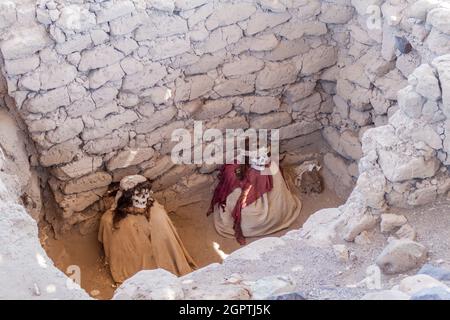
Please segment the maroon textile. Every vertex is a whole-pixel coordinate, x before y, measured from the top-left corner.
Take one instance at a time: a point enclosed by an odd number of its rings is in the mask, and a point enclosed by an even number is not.
[[[242,189],[241,194],[232,212],[232,214],[234,221],[234,228],[236,240],[241,244],[245,244],[245,239],[242,232],[241,225],[241,215],[242,209],[256,201],[259,198],[265,193],[272,190],[273,186],[273,179],[272,175],[262,175],[259,171],[252,168],[249,168],[244,179],[240,180],[236,175],[236,171],[239,167],[239,164],[235,163],[236,164],[225,164],[221,169],[219,176],[219,183],[216,188],[212,200],[208,215],[213,211],[216,205],[223,209],[225,208],[227,197],[238,187]]]

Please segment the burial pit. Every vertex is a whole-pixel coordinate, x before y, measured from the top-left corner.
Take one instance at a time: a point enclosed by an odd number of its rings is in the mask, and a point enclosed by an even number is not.
[[[340,227],[334,234],[323,234],[322,223],[314,224],[314,215],[302,230],[304,239],[328,244],[338,238],[349,242],[379,224],[380,214],[391,208],[414,208],[446,197],[450,187],[447,128],[450,104],[450,8],[445,1],[373,0],[255,0],[239,1],[217,0],[71,0],[11,1],[0,2],[0,50],[1,54],[0,111],[0,177],[15,190],[17,202],[24,206],[38,224],[40,242],[57,267],[70,276],[77,265],[82,272],[81,287],[94,298],[110,299],[116,289],[105,262],[97,235],[100,217],[113,203],[111,192],[126,175],[142,174],[152,182],[155,198],[166,207],[188,250],[201,268],[219,262],[241,247],[234,239],[223,238],[216,233],[211,216],[206,216],[220,165],[203,162],[176,164],[170,155],[176,143],[172,139],[172,132],[183,128],[193,135],[195,125],[201,124],[204,130],[217,129],[225,135],[227,129],[278,129],[280,162],[286,179],[301,199],[303,207],[299,218],[288,229],[269,236],[278,237],[301,228],[312,214],[325,208],[332,208]],[[295,189],[296,168],[308,162],[318,163],[323,187],[321,192],[311,192],[312,181]],[[198,143],[206,149],[209,142],[202,140]]]

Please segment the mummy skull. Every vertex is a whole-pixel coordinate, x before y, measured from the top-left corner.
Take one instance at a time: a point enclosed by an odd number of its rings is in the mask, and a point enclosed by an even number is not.
[[[143,209],[147,208],[148,203],[151,199],[151,192],[152,191],[147,188],[142,188],[144,189],[135,189],[132,197],[132,201],[133,207],[141,209]]]
[[[260,171],[264,170],[266,165],[269,163],[270,159],[267,148],[260,148],[260,149],[253,152],[250,152],[250,164],[253,169]]]

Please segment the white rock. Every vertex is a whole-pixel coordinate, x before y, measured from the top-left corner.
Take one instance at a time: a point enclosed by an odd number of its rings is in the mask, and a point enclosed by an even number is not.
[[[206,28],[209,30],[213,30],[219,27],[230,25],[235,23],[246,19],[252,15],[256,11],[256,7],[254,5],[247,3],[234,3],[236,4],[229,3],[225,3],[218,6],[219,7],[215,7],[213,12],[208,18],[205,23]]]
[[[255,113],[262,114],[278,110],[280,107],[281,102],[278,98],[269,96],[245,96],[243,100],[239,108],[240,108],[246,113]]]
[[[406,16],[412,18],[419,19],[417,20],[425,21],[428,12],[435,8],[439,6],[439,1],[433,0],[418,0],[407,7],[406,12]]]
[[[139,148],[126,150],[120,152],[115,156],[107,163],[107,167],[109,171],[114,171],[112,170],[120,169],[139,164],[152,158],[154,154],[154,150],[151,148]]]
[[[197,285],[194,290],[190,289],[186,290],[185,298],[188,300],[246,300],[250,299],[250,295],[248,291],[248,288],[241,285],[235,285],[229,284],[223,285],[222,283],[218,285],[213,285],[203,286]]]
[[[124,56],[122,53],[114,49],[113,47],[105,45],[101,45],[96,47],[93,49],[82,52],[81,59],[79,66],[79,71],[88,71],[92,69],[96,69],[105,67],[116,63],[120,61]]]
[[[207,39],[194,47],[195,52],[199,55],[207,53],[212,53],[224,48],[228,45],[235,43],[241,39],[242,35],[242,30],[236,25],[232,25],[220,28],[213,30]]]
[[[264,69],[259,72],[256,79],[256,90],[265,90],[275,88],[291,83],[295,82],[298,74],[298,70],[296,66],[292,63],[266,63]]]
[[[426,20],[427,24],[430,24],[441,32],[448,34],[450,34],[450,23],[449,19],[450,13],[450,8],[441,7],[441,8],[432,9],[432,10],[428,12],[427,18]]]
[[[113,132],[113,130],[118,129],[128,123],[132,123],[138,119],[137,114],[131,110],[127,110],[120,114],[115,114],[111,115],[106,118],[99,121],[95,121],[95,125],[90,128],[86,128],[82,133],[82,137],[84,141],[101,138]]]
[[[340,262],[348,262],[349,258],[349,252],[348,248],[344,245],[340,244],[336,245],[333,245],[333,250],[336,257]]]
[[[20,75],[34,70],[39,66],[40,62],[39,56],[37,55],[33,55],[33,56],[25,58],[14,60],[5,60],[5,68],[7,73],[12,76],[15,75]]]
[[[265,299],[275,295],[291,292],[295,290],[295,285],[292,279],[288,276],[279,275],[277,276],[270,276],[262,278],[256,281],[250,285],[250,291],[252,295],[252,299],[258,300]]]
[[[264,56],[265,59],[271,61],[281,61],[290,58],[295,57],[308,52],[310,48],[306,41],[302,38],[294,40],[281,40],[276,48],[269,52],[266,52]]]
[[[123,81],[122,90],[126,92],[137,93],[144,89],[153,87],[156,83],[162,79],[167,75],[167,71],[165,67],[158,63],[151,63],[143,66],[143,70],[135,73],[126,75]]]
[[[381,225],[381,231],[385,233],[393,231],[395,228],[400,227],[406,224],[407,220],[405,216],[401,215],[393,214],[382,214],[381,217],[381,222],[380,227]]]
[[[182,10],[189,10],[200,6],[208,2],[208,0],[175,0],[175,4],[176,8],[178,8]]]
[[[89,76],[89,85],[91,89],[97,89],[105,84],[110,81],[117,81],[123,78],[125,74],[120,64],[118,63],[112,65],[92,71]]]
[[[408,224],[404,224],[404,225],[400,227],[400,228],[395,234],[398,238],[403,239],[408,239],[414,241],[416,238],[416,232],[413,227],[412,227]]]
[[[240,95],[251,93],[255,91],[255,83],[256,75],[252,74],[244,75],[236,78],[225,80],[218,81],[214,87],[213,91],[219,95],[219,96],[224,97]]]
[[[302,75],[310,75],[315,73],[327,67],[331,66],[335,64],[337,60],[337,52],[335,48],[328,46],[321,46],[311,50],[302,57],[303,62],[301,72]]]
[[[448,54],[437,58],[433,61],[433,65],[438,69],[439,79],[442,91],[442,95],[443,109],[444,114],[448,117],[450,114],[450,68],[450,56]]]
[[[57,26],[65,31],[82,32],[86,31],[95,26],[96,22],[96,18],[95,14],[91,12],[87,9],[81,6],[75,5],[69,5],[65,6],[61,9],[59,18],[56,22],[56,27]]]
[[[385,178],[383,174],[378,170],[369,170],[361,173],[358,178],[357,183],[357,188],[363,193],[368,205],[373,208],[381,209],[385,203],[384,198],[385,194],[387,190],[387,183]]]
[[[408,271],[419,266],[425,262],[427,258],[427,249],[422,245],[416,242],[406,239],[401,239],[397,240],[392,240],[385,248],[378,257],[376,261],[377,265],[387,274],[394,274]]]
[[[278,13],[258,11],[249,18],[248,23],[245,29],[245,35],[253,35],[257,33],[276,26],[281,24],[281,23],[285,22],[291,18],[291,16],[288,12]]]
[[[56,44],[55,49],[59,54],[66,55],[72,53],[78,53],[87,48],[92,44],[92,40],[90,34],[85,33],[87,34],[76,34],[65,41],[65,42]]]
[[[68,92],[66,87],[56,89],[52,90],[29,99],[25,102],[27,110],[34,113],[45,113],[53,111],[62,106],[66,106],[70,104]]]
[[[304,81],[302,82],[297,83],[287,86],[287,87],[284,92],[284,95],[286,102],[291,103],[295,102],[301,99],[305,98],[309,96],[313,93],[316,83],[315,81]]]
[[[105,172],[96,172],[77,179],[69,181],[64,187],[64,194],[72,194],[84,192],[103,187],[108,186],[112,181],[112,176]]]
[[[213,79],[206,75],[199,75],[185,78],[185,82],[181,82],[177,85],[175,93],[175,101],[177,102],[181,101],[194,100],[199,97],[208,93],[213,87],[214,83]]]
[[[179,300],[185,298],[180,282],[176,276],[163,269],[158,269],[154,270],[144,270],[139,272],[132,277],[128,279],[123,283],[120,286],[115,292],[112,300]]]
[[[415,85],[415,91],[424,97],[436,101],[441,97],[441,93],[439,83],[432,68],[427,64],[423,64],[416,68],[413,73],[409,76],[408,81],[410,84]]]
[[[132,13],[135,9],[133,2],[128,0],[112,2],[111,5],[102,9],[96,13],[97,17],[97,24],[105,23],[118,18],[125,15]]]
[[[109,34],[107,33],[103,30],[99,29],[95,29],[90,31],[91,38],[93,42],[93,44],[97,46],[106,42],[109,41]]]
[[[24,58],[30,56],[46,47],[46,46],[50,45],[51,41],[44,27],[32,27],[34,28],[15,29],[12,34],[8,39],[3,41],[0,45],[0,49],[5,60],[6,59],[17,59]]]
[[[170,156],[166,156],[162,158],[151,164],[153,164],[153,165],[144,171],[143,175],[147,178],[151,180],[153,180],[169,170],[170,169],[175,165]]]
[[[97,170],[103,163],[102,158],[98,157],[89,157],[85,156],[72,162],[62,166],[56,168],[52,171],[58,179],[63,180],[75,179]]]
[[[290,114],[286,112],[273,112],[266,115],[255,117],[250,120],[250,127],[256,129],[273,129],[282,127],[287,125],[292,122],[292,118]]]
[[[314,114],[319,111],[321,104],[322,100],[321,95],[317,92],[311,95],[292,104],[291,107],[294,112],[298,112],[303,115],[310,114]]]
[[[8,27],[12,25],[17,19],[16,4],[12,1],[5,0],[0,3],[0,30]]]
[[[190,50],[191,48],[189,38],[174,36],[169,38],[163,38],[155,40],[149,50],[148,55],[152,57],[154,61],[157,61],[180,55]]]
[[[305,22],[292,19],[290,21],[279,26],[274,28],[275,32],[279,35],[289,40],[293,40],[301,38],[305,36],[319,36],[323,35],[327,33],[327,27],[325,23],[318,21],[313,21]]]
[[[300,121],[302,122],[297,122],[284,127],[280,128],[279,134],[280,140],[288,139],[293,138],[299,136],[308,134],[320,129],[322,127],[321,123],[317,121],[312,122],[304,121]]]
[[[264,66],[264,61],[250,56],[249,57],[245,57],[233,62],[229,63],[223,65],[222,70],[223,74],[228,77],[230,76],[243,75],[255,72],[261,70]]]
[[[148,5],[156,9],[161,11],[165,11],[171,13],[174,11],[175,7],[175,0],[151,0],[147,2],[147,6]]]
[[[349,119],[353,120],[358,126],[362,127],[368,125],[372,123],[372,117],[370,113],[371,112],[364,112],[357,110],[353,108],[349,108]]]
[[[69,118],[68,119],[59,125],[58,125],[56,129],[47,133],[46,136],[49,141],[54,144],[60,143],[66,141],[75,137],[83,131],[84,127],[83,120],[80,118],[73,119]]]
[[[42,166],[49,167],[54,165],[67,163],[72,161],[75,156],[79,153],[79,145],[83,142],[78,138],[73,138],[73,139],[54,146],[49,149],[42,152],[39,160]]]
[[[188,66],[185,70],[185,74],[188,75],[192,75],[206,73],[209,71],[214,69],[220,65],[224,60],[224,56],[219,54],[209,55],[211,54],[205,54],[196,62]]]
[[[94,155],[99,155],[113,152],[114,151],[120,149],[124,147],[128,144],[129,140],[129,132],[124,130],[116,130],[110,134],[101,138],[89,141],[84,145],[83,150],[89,154]]]
[[[143,71],[144,67],[142,63],[135,59],[131,57],[127,57],[122,60],[121,60],[120,64],[124,72],[128,75],[135,74],[135,73]]]
[[[442,33],[437,29],[436,28],[432,28],[432,29],[425,41],[425,43],[429,49],[433,52],[438,55],[441,55],[448,54],[448,48],[450,44],[450,36],[446,34]]]
[[[400,282],[399,289],[403,292],[409,295],[413,295],[421,290],[430,288],[439,287],[448,290],[450,289],[443,283],[439,281],[428,275],[422,274],[411,276],[404,279]]]
[[[257,1],[262,8],[265,9],[275,12],[282,12],[286,10],[286,8],[285,1],[271,0],[257,0]]]
[[[328,246],[338,240],[338,235],[337,230],[339,226],[339,218],[342,213],[338,208],[325,208],[327,209],[322,209],[316,212],[308,218],[300,230],[302,238],[306,239],[309,244],[316,246]]]
[[[131,33],[141,25],[143,24],[144,19],[147,15],[134,14],[126,15],[114,20],[109,22],[110,30],[111,35],[117,36],[126,35]]]
[[[63,196],[60,201],[57,200],[59,205],[64,211],[65,218],[69,218],[71,216],[76,212],[81,212],[96,202],[101,199],[101,197],[107,192],[107,187],[103,187],[89,191],[70,195]],[[54,197],[57,198],[57,196]]]
[[[173,107],[169,107],[162,110],[158,111],[153,114],[148,118],[144,118],[135,125],[135,130],[138,134],[141,133],[148,133],[170,121],[176,114],[177,110]]]
[[[417,156],[411,156],[395,152],[396,151],[379,150],[379,163],[387,179],[393,182],[399,182],[416,178],[425,178],[433,176],[440,167],[440,162],[434,157],[426,161],[423,157]]]
[[[194,114],[194,118],[197,120],[205,120],[215,118],[225,114],[229,112],[232,108],[232,104],[229,100],[225,99],[220,99],[218,100],[210,100],[206,102],[205,103],[201,108],[199,111]]]
[[[136,41],[151,40],[161,37],[167,37],[177,35],[184,34],[188,32],[187,24],[185,20],[178,16],[172,16],[156,12],[152,12],[144,21],[144,25],[140,27],[136,30],[135,37]]]
[[[321,13],[319,16],[319,20],[325,23],[342,24],[346,23],[353,17],[354,8],[350,6],[346,6],[338,4],[323,2],[321,6]]]
[[[2,275],[6,274],[8,276],[2,276],[0,291],[0,299],[23,299],[38,300],[42,299],[46,300],[53,299],[65,300],[90,299],[88,294],[76,284],[69,280],[64,273],[57,269],[42,247],[39,241],[38,228],[35,221],[21,205],[14,203],[11,196],[7,197],[7,200],[3,200],[5,195],[5,179],[0,182],[0,193],[2,217],[0,221],[0,241],[4,244],[0,248],[0,262],[2,270]]]

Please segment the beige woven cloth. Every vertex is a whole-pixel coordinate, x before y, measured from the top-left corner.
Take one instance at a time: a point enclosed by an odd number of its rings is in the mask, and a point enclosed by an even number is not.
[[[292,193],[282,175],[276,164],[272,162],[270,167],[270,171],[273,176],[273,189],[262,196],[253,203],[242,209],[241,220],[241,227],[244,237],[251,237],[267,235],[288,228],[299,216],[302,206],[300,199]],[[241,193],[241,189],[237,188],[227,197],[225,210],[216,206],[213,213],[214,217],[215,228],[220,235],[229,238],[234,238],[235,233],[233,227],[234,221],[231,214]]]
[[[113,228],[113,209],[109,210],[102,216],[98,236],[98,240],[103,243],[106,259],[109,264],[112,276],[117,283],[121,283],[141,270],[161,268],[179,276],[192,272],[196,267],[196,265],[184,246],[175,228],[162,205],[155,201],[150,210],[149,220],[144,214],[136,215],[130,214],[118,223],[118,228]]]

